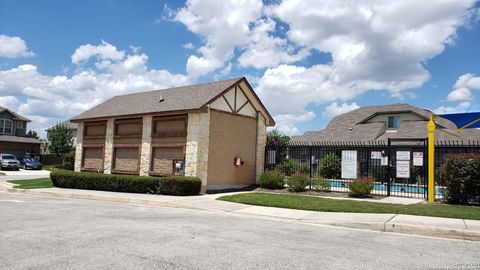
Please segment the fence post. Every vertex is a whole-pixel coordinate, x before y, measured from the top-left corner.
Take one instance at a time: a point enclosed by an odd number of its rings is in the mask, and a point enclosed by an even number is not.
[[[310,184],[310,190],[312,190],[312,162],[313,164],[312,159],[312,147],[310,144],[309,149],[309,168],[310,182],[309,180]]]
[[[434,158],[435,150],[434,133],[436,125],[435,124],[433,115],[430,115],[430,120],[427,126],[428,134],[428,194],[427,198],[429,203],[433,203],[435,201],[434,186],[434,163],[435,159]]]
[[[391,140],[392,139],[388,138],[387,156],[387,196],[390,196],[391,186],[391,170],[390,166],[391,158]]]

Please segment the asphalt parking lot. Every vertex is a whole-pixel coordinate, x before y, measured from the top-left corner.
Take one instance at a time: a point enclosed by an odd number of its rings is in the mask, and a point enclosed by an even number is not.
[[[480,242],[463,241],[393,234],[350,229],[244,218],[227,214],[168,208],[158,208],[126,204],[70,199],[38,197],[0,192],[0,269],[480,269]]]

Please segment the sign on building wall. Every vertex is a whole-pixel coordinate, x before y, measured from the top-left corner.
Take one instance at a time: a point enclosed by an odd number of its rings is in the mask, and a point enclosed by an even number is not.
[[[397,151],[396,154],[396,159],[399,160],[410,160],[410,151]]]
[[[399,178],[410,178],[410,161],[401,160],[397,160],[396,165],[396,177]]]
[[[342,152],[341,173],[341,177],[347,179],[352,179],[357,178],[357,151],[351,150],[343,150]]]
[[[423,166],[423,152],[413,152],[413,165],[416,166]]]

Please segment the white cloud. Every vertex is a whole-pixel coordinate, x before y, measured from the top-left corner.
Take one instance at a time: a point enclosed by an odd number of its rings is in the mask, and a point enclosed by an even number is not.
[[[276,125],[275,129],[276,129],[281,132],[288,135],[296,135],[300,132],[299,131],[295,126],[296,123],[304,122],[312,120],[316,117],[315,113],[311,111],[310,111],[303,114],[283,114],[275,115],[274,117],[277,124]]]
[[[451,91],[447,97],[448,102],[449,101],[472,101],[473,98],[471,94],[470,90],[464,87],[462,87],[460,88],[454,89],[452,92]]]
[[[182,45],[182,47],[186,49],[193,49],[194,47],[193,43],[189,42]]]
[[[27,57],[34,56],[34,53],[28,50],[26,43],[22,38],[3,35],[0,35],[0,57],[14,58],[19,57]]]
[[[480,90],[480,78],[474,74],[470,73],[465,73],[458,78],[454,85],[453,90],[449,93],[447,97],[447,101],[454,102],[460,102],[456,105],[450,106],[442,106],[434,110],[439,113],[445,113],[464,112],[470,110],[472,107],[472,102],[474,102],[474,98],[472,94],[471,90]]]
[[[93,45],[89,44],[83,45],[76,49],[74,53],[71,57],[72,64],[78,64],[81,62],[86,61],[92,57],[96,56],[98,59],[105,60],[120,60],[124,57],[125,53],[124,51],[118,51],[116,47],[102,40],[100,45]]]
[[[116,53],[110,54],[111,57],[105,57],[104,51],[99,53],[104,55],[98,58],[94,64],[95,69],[88,69],[80,68],[71,76],[51,76],[40,73],[35,65],[23,65],[6,70],[0,70],[0,105],[4,104],[11,109],[33,120],[28,128],[37,130],[40,134],[44,136],[44,128],[50,125],[70,118],[116,95],[164,88],[188,84],[190,80],[184,75],[171,73],[166,70],[149,69],[147,65],[148,57],[144,54],[133,54],[115,58]],[[84,53],[83,56],[75,59],[79,60],[80,67],[88,57]],[[97,46],[89,45],[95,47],[109,46],[104,42]],[[84,44],[78,48],[87,48]],[[75,54],[80,50],[76,49]]]
[[[187,61],[187,73],[193,77],[203,76],[211,73],[228,65],[235,56],[234,52],[237,48],[241,55],[237,60],[241,67],[253,67],[258,69],[275,66],[281,63],[291,63],[305,58],[308,54],[308,50],[304,49],[297,50],[294,45],[290,44],[286,39],[273,36],[276,24],[273,19],[265,17],[263,1],[252,0],[224,1],[207,0],[209,1],[189,0],[184,7],[174,12],[168,12],[174,21],[178,21],[186,26],[188,30],[202,37],[204,41],[202,46],[198,50],[198,55],[191,55]]]
[[[322,116],[328,118],[332,118],[338,115],[346,113],[359,108],[359,106],[354,102],[350,104],[346,103],[344,103],[339,106],[338,106],[337,102],[334,102],[328,106],[322,114]]]

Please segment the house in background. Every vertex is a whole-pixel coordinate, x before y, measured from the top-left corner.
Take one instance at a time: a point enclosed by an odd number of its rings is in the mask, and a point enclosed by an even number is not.
[[[30,120],[24,117],[19,115],[12,111],[4,107],[0,107],[0,153],[7,153],[15,155],[17,157],[23,157],[26,153],[30,153],[36,155],[40,155],[40,149],[41,141],[34,138],[26,137],[28,123]]]
[[[198,176],[202,181],[202,190],[217,190],[243,187],[254,184],[263,170],[266,135],[266,127],[275,125],[274,121],[244,77],[222,81],[126,95],[116,96],[70,120],[78,125],[75,171],[96,171],[106,173],[161,176],[168,175],[177,175]]]
[[[69,120],[66,120],[60,123],[59,124],[67,127],[71,129],[72,129],[73,135],[73,144],[75,148],[77,141],[77,132],[78,124],[74,123]],[[47,139],[50,130],[54,125],[46,129],[47,135]]]
[[[319,142],[361,142],[382,141],[386,142],[390,138],[409,138],[422,139],[428,136],[426,127],[432,112],[428,110],[420,108],[407,104],[391,104],[393,105],[373,106],[363,107],[334,117],[324,129],[319,131],[307,131],[303,135],[292,137],[291,142],[304,142],[308,143]],[[456,133],[456,127],[454,123],[446,119],[440,117],[436,119],[437,128],[435,132],[435,138],[436,142],[457,141],[467,143],[470,141],[480,141],[480,130],[474,129],[465,129],[456,136],[448,133]]]

